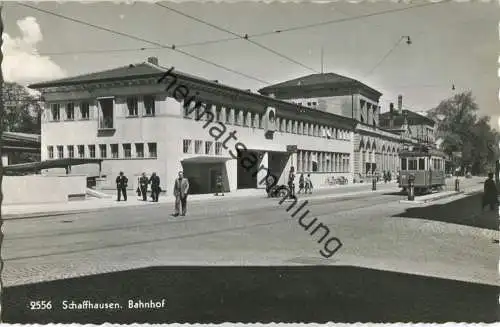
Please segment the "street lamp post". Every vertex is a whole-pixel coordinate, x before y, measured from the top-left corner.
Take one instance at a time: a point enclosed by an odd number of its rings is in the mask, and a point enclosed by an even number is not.
[[[497,158],[495,168],[495,179],[497,187],[497,191],[500,187],[500,158]],[[498,146],[500,152],[500,142],[499,140]],[[500,157],[500,153],[499,151],[499,155]],[[500,189],[499,192],[500,194]]]

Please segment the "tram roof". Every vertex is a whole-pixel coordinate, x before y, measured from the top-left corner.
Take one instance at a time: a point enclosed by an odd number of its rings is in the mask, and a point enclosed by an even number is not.
[[[449,158],[448,157],[444,152],[434,149],[428,149],[430,150],[426,150],[408,151],[410,150],[401,151],[399,154],[400,157],[427,157],[434,156],[441,157],[445,159]]]

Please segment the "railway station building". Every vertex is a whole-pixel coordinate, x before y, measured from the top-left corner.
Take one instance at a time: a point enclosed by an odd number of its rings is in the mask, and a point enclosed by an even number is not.
[[[161,187],[171,194],[174,180],[181,169],[189,179],[192,193],[214,193],[216,177],[222,175],[225,191],[248,188],[266,187],[261,182],[269,171],[279,178],[283,184],[292,165],[298,173],[310,174],[314,187],[325,185],[328,179],[344,177],[352,183],[355,169],[359,170],[360,160],[355,147],[355,130],[358,122],[340,112],[310,109],[307,105],[280,100],[275,95],[265,95],[239,89],[161,66],[154,56],[145,62],[63,79],[35,84],[29,87],[41,91],[44,101],[44,109],[42,118],[41,151],[42,160],[73,158],[92,158],[102,159],[101,172],[93,165],[83,165],[72,167],[70,174],[85,174],[95,179],[97,189],[115,189],[115,178],[122,170],[129,179],[129,188],[136,189],[139,175],[144,172],[149,176],[155,171],[161,179]],[[65,174],[64,170],[48,169],[43,174]],[[371,112],[376,108],[370,104]]]
[[[382,94],[378,91],[354,79],[333,73],[325,73],[323,74],[314,74],[298,78],[263,88],[259,92],[264,95],[273,96],[284,101],[309,107],[319,112],[324,112],[343,116],[356,122],[353,140],[353,172],[355,180],[364,180],[371,177],[375,174],[389,170],[394,177],[400,169],[399,151],[406,146],[418,145],[419,141],[411,136],[409,127],[406,121],[396,130],[390,130],[381,125],[381,108],[379,104],[379,100]]]

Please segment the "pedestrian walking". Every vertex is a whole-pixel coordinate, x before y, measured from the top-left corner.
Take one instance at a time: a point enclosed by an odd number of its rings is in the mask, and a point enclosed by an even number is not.
[[[121,201],[121,195],[123,195],[124,201],[127,201],[127,193],[126,189],[128,185],[128,179],[124,174],[123,172],[120,172],[118,177],[116,178],[117,196],[117,201]]]
[[[493,173],[489,172],[491,173],[488,173],[488,179],[485,181],[484,186],[484,191],[482,201],[482,210],[483,208],[483,211],[485,206],[489,205],[491,210],[495,210],[495,207],[498,203],[498,191],[495,183],[493,179]]]
[[[178,176],[174,183],[174,189],[173,193],[175,197],[175,211],[173,215],[176,217],[180,215],[185,217],[187,206],[187,199],[189,188],[189,183],[188,179],[183,176],[183,172],[181,171]]]
[[[299,178],[299,187],[298,194],[300,194],[303,189],[304,191],[304,175],[302,172]]]
[[[309,173],[305,179],[305,194],[307,194],[309,190],[309,194],[312,194],[312,187],[313,189],[312,183],[310,178],[310,174]]]
[[[218,196],[220,192],[223,197],[224,195],[223,187],[223,183],[222,176],[221,175],[217,175],[216,182],[216,191],[215,196]]]
[[[140,192],[142,196],[142,200],[145,201],[147,201],[147,190],[149,182],[149,181],[144,171],[142,174],[142,175],[139,180],[139,184]]]
[[[159,176],[157,176],[155,172],[153,172],[151,178],[150,178],[148,183],[152,184],[151,185],[151,191],[152,201],[154,202],[158,202],[159,194],[161,190],[160,185],[160,180]]]
[[[295,176],[295,171],[294,166],[291,166],[288,178],[288,185],[290,193],[290,198],[295,198],[295,186],[294,182]]]

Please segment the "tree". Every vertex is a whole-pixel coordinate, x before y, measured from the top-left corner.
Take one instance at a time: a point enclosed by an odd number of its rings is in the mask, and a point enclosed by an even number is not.
[[[489,124],[490,116],[480,117],[476,116],[479,109],[471,92],[465,92],[456,95],[449,99],[443,101],[435,108],[429,111],[428,116],[438,122],[436,137],[443,140],[441,146],[444,152],[450,155],[454,152],[461,152],[462,157],[459,163],[463,169],[470,169],[472,173],[484,173],[491,170],[491,166],[498,155],[498,150],[490,145],[497,144],[500,139],[499,133],[493,130]]]
[[[30,94],[26,88],[16,83],[4,82],[2,90],[2,97],[4,104],[3,127],[3,131],[20,132],[27,133],[40,134],[41,128],[41,124],[42,104],[39,97]]]

